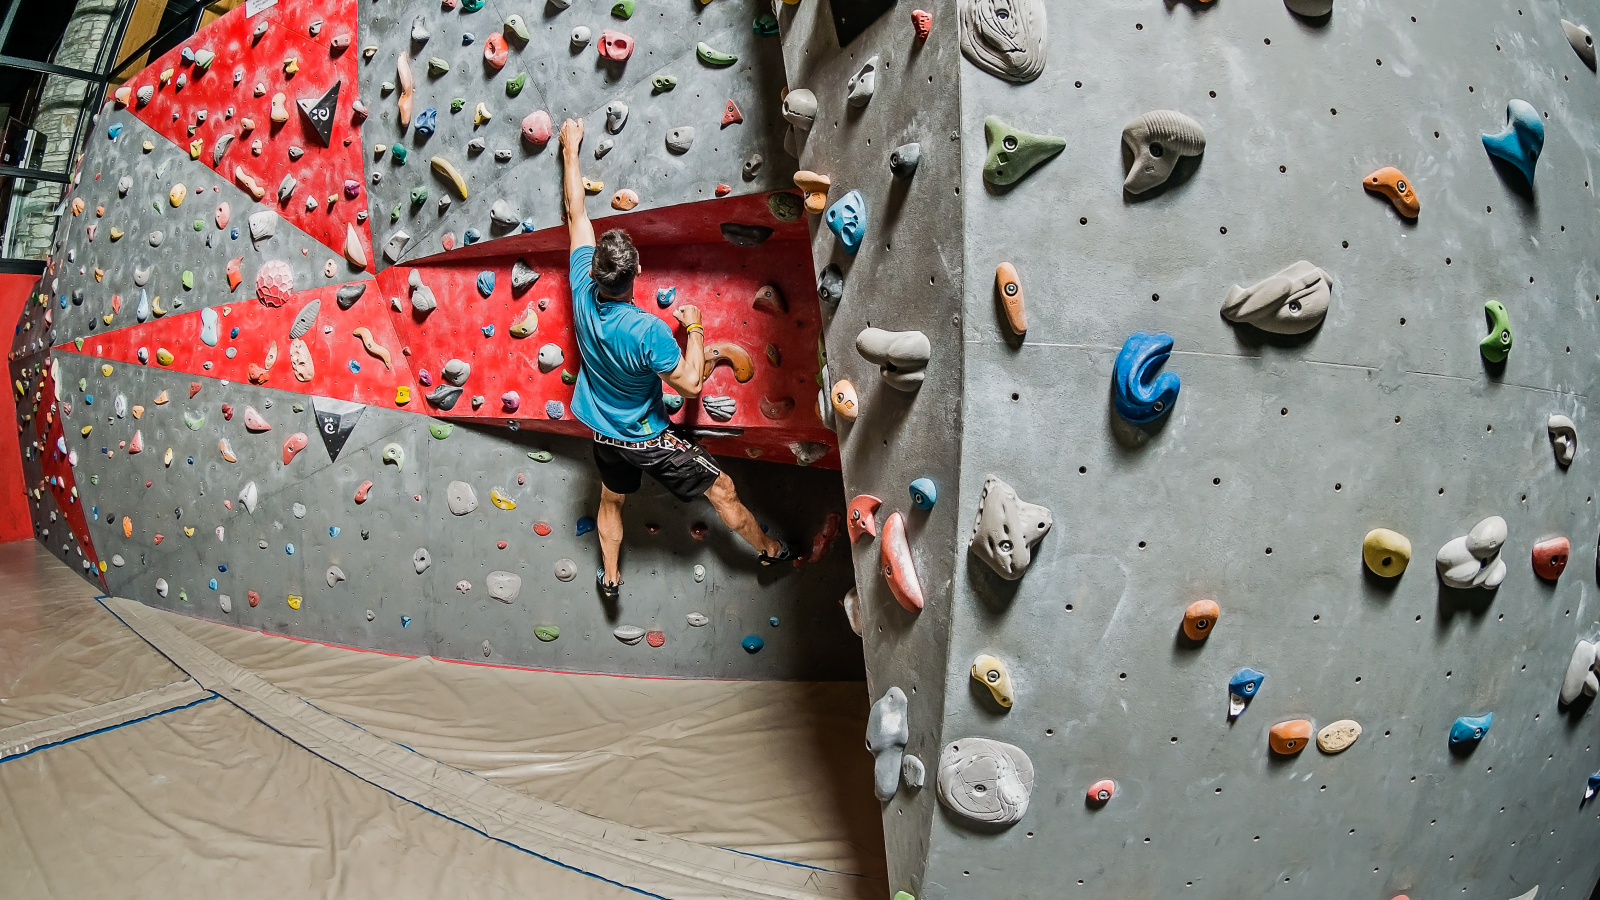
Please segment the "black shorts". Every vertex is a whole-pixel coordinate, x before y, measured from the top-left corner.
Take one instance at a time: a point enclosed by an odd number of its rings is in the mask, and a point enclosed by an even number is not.
[[[687,502],[702,497],[722,473],[707,451],[691,439],[668,431],[648,441],[630,444],[595,435],[593,447],[594,457],[603,485],[614,493],[630,495],[641,487],[641,473],[645,472],[680,500]]]

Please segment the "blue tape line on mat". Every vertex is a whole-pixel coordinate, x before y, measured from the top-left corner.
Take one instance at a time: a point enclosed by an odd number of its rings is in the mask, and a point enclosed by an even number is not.
[[[218,699],[218,695],[213,692],[208,695],[184,705],[174,707],[134,719],[35,747],[25,752],[0,758],[0,764],[25,757],[37,752],[131,725],[173,712],[181,711],[211,700]]]
[[[794,867],[850,877],[866,877],[857,873],[850,873],[821,867],[743,851],[727,847],[717,847],[719,849],[745,856]]]

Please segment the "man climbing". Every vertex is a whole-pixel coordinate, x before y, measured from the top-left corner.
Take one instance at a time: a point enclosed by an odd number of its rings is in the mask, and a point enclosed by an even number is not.
[[[615,228],[596,238],[587,212],[578,156],[583,134],[583,120],[565,119],[560,130],[565,210],[570,239],[570,274],[574,326],[582,361],[571,405],[573,415],[593,431],[593,453],[603,486],[597,520],[603,563],[596,579],[605,598],[616,599],[621,583],[619,553],[623,534],[622,509],[626,495],[638,491],[644,471],[682,502],[705,496],[725,524],[757,550],[762,565],[793,558],[788,545],[767,535],[738,497],[732,481],[697,442],[671,431],[662,399],[662,380],[689,402],[698,396],[702,383],[704,337],[699,308],[685,303],[673,313],[686,331],[686,348],[680,352],[669,325],[633,304],[634,279],[641,270],[638,252],[626,232]]]

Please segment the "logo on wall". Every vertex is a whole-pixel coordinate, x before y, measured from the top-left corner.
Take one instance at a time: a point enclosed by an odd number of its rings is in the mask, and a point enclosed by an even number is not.
[[[311,125],[324,146],[330,146],[334,115],[342,82],[336,82],[319,100],[297,99],[297,103],[303,115]]]
[[[353,431],[365,406],[354,402],[323,397],[312,397],[312,406],[319,433],[332,461],[336,461],[349,436]]]

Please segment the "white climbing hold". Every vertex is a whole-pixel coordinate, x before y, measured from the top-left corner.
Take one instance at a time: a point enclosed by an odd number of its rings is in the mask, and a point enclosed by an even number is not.
[[[870,327],[859,333],[855,343],[858,353],[865,359],[879,366],[883,380],[892,387],[905,392],[915,392],[921,387],[924,377],[924,370],[931,357],[931,343],[922,331],[896,332]]]
[[[645,637],[646,630],[638,626],[630,625],[623,625],[616,628],[613,633],[618,640],[625,644],[636,645]]]
[[[701,583],[705,580],[706,574],[706,570],[704,566],[698,564],[693,567],[693,578],[696,583]]]
[[[847,619],[851,628],[857,636],[862,636],[861,605],[857,589],[853,587],[841,598],[841,603],[846,613]]]
[[[809,131],[814,123],[818,108],[817,100],[813,92],[807,89],[796,89],[788,92],[782,103],[782,115],[791,125],[802,131]]]
[[[977,822],[993,825],[1011,824],[1021,819],[1028,807],[1034,780],[1034,768],[1027,754],[1018,747],[995,740],[974,737],[956,740],[945,746],[940,757],[937,784],[939,800],[952,812]]]
[[[691,627],[702,627],[709,623],[709,618],[702,613],[692,612],[686,615],[686,620]]]
[[[424,548],[418,548],[413,555],[413,562],[416,573],[421,574],[425,572],[431,565],[431,554]]]
[[[920,758],[907,752],[903,755],[901,771],[901,780],[908,787],[921,789],[925,782],[925,767]]]
[[[1572,464],[1577,448],[1577,439],[1575,425],[1569,417],[1559,414],[1554,414],[1548,417],[1547,427],[1549,435],[1558,463],[1564,467]]]
[[[558,580],[564,582],[570,582],[577,576],[577,567],[575,562],[568,558],[561,558],[556,561],[553,566],[553,573]]]
[[[291,511],[293,515],[296,519],[304,519],[307,513],[307,509],[302,503],[296,502],[292,504]]]
[[[1561,24],[1568,40],[1573,49],[1584,63],[1591,69],[1595,69],[1597,64],[1596,50],[1592,35],[1587,27],[1562,19]]]
[[[1500,516],[1492,516],[1482,520],[1465,536],[1455,538],[1443,545],[1436,555],[1436,565],[1441,579],[1448,586],[1456,588],[1476,588],[1493,589],[1498,587],[1506,575],[1507,567],[1500,555],[1500,550],[1507,536],[1507,523]]]
[[[114,554],[111,559],[111,562],[114,567],[121,567],[125,565],[125,561],[120,554]]]
[[[521,584],[521,577],[511,572],[497,570],[489,573],[486,578],[486,588],[489,595],[494,599],[504,603],[512,603],[519,595]]]
[[[258,502],[258,489],[255,481],[249,481],[241,490],[238,498],[247,511],[252,514],[255,510]]]
[[[1140,194],[1166,183],[1181,157],[1197,156],[1204,152],[1206,141],[1205,133],[1199,123],[1185,114],[1171,110],[1155,110],[1137,117],[1126,125],[1122,133],[1123,143],[1132,155],[1133,161],[1124,183],[1124,189],[1132,194]]]
[[[155,582],[155,588],[158,595],[163,598],[167,598],[169,591],[169,587],[167,581],[163,578],[157,578]]]
[[[335,565],[329,567],[326,573],[326,580],[329,587],[333,587],[338,583],[346,580],[346,576],[340,567]]]
[[[1597,647],[1595,643],[1580,639],[1577,643],[1569,662],[1560,691],[1559,698],[1562,706],[1571,705],[1582,693],[1594,697],[1596,692],[1590,685],[1600,686],[1594,668],[1597,661]]]
[[[1265,331],[1281,334],[1300,334],[1316,328],[1323,320],[1328,310],[1331,296],[1330,278],[1325,271],[1303,259],[1246,289],[1233,284],[1222,305],[1222,314],[1231,321],[1245,323]]]
[[[564,361],[564,353],[561,347],[553,343],[548,343],[540,347],[537,358],[537,365],[541,372],[548,373],[561,366]]]
[[[451,481],[447,487],[447,504],[450,511],[453,515],[460,516],[466,515],[474,511],[479,504],[474,489],[468,484],[458,481]]]
[[[221,593],[218,597],[219,606],[225,614],[231,614],[232,610],[232,605],[231,596]]]
[[[875,756],[874,775],[874,791],[879,800],[886,801],[891,800],[897,791],[900,778],[903,751],[909,739],[909,728],[907,718],[907,696],[898,686],[891,686],[871,708],[866,731],[866,747]]]

